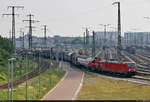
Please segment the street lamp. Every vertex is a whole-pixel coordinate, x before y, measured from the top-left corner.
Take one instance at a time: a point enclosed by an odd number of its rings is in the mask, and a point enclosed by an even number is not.
[[[10,85],[9,80],[9,75],[10,77],[9,73],[11,67],[11,101],[13,97],[13,91],[12,93],[13,89],[13,72],[14,62],[16,62],[16,58],[10,58],[12,59],[8,59],[8,101],[9,99],[9,85],[10,87],[9,83]]]
[[[120,2],[115,2],[111,4],[113,5],[117,4],[118,6],[118,41],[117,52],[119,61],[121,61],[121,48],[122,50],[121,41],[121,20],[120,7]]]

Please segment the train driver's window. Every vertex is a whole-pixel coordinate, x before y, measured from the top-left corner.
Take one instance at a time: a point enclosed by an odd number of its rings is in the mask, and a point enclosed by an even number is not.
[[[135,68],[135,64],[128,64],[128,68]]]

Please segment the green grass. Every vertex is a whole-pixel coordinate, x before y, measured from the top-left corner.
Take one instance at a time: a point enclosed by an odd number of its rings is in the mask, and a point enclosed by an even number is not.
[[[26,69],[25,71],[26,67],[26,60],[24,59],[22,63],[22,69],[20,69],[21,67],[20,68],[20,63],[21,57],[19,56],[15,56],[16,60],[17,58],[16,65],[16,73],[15,71],[15,67],[13,71],[14,71],[14,80],[26,74]],[[2,64],[4,65],[0,65],[0,84],[2,84],[7,83],[8,79],[8,60],[7,60]],[[33,62],[30,58],[29,61],[29,67],[28,72],[31,72],[38,67],[38,65],[34,60]]]
[[[36,77],[29,80],[28,83],[29,84],[28,91],[28,100],[38,100],[42,98],[47,92],[55,86],[64,75],[65,73],[65,71],[63,71],[59,68],[56,68],[56,66],[57,66],[55,62],[53,61],[54,64],[53,65],[51,68],[52,69],[49,69],[43,73],[41,75],[41,91],[39,95],[39,76]],[[17,87],[13,89],[13,99],[16,100],[25,100],[26,92],[26,84],[24,83],[22,84],[21,84]],[[0,100],[7,100],[7,91],[8,93],[7,89],[3,90],[0,90]],[[50,74],[51,76],[51,85],[50,82]]]
[[[149,78],[150,78],[150,75],[147,75],[145,76],[142,77]]]
[[[150,86],[146,85],[136,84],[138,83],[133,83],[125,81],[118,81],[107,78],[103,78],[95,75],[92,75],[88,73],[86,73],[84,80],[83,86],[78,95],[77,100],[150,100]]]

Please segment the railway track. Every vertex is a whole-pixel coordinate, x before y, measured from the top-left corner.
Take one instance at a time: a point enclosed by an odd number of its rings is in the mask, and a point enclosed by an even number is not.
[[[90,74],[96,75],[100,77],[109,78],[113,80],[118,80],[122,81],[120,80],[125,81],[132,82],[141,84],[146,85],[150,85],[150,78],[140,77],[142,76],[137,75],[130,78],[123,78],[118,76],[114,76],[109,74],[108,75],[97,73],[99,72],[95,72],[84,69],[79,69],[85,72],[92,73]]]
[[[142,50],[139,51],[139,50],[135,53],[137,54],[131,55],[133,54],[125,53],[129,56],[135,61],[140,64],[148,66],[150,62],[150,54],[146,52],[145,52]]]
[[[116,59],[117,58],[115,49],[113,47],[111,50],[110,48],[110,52],[112,55],[112,59]]]
[[[126,52],[123,53],[126,55],[135,62],[139,64],[142,64],[146,62],[138,57],[138,56],[130,54]]]
[[[103,51],[99,51],[96,55],[96,57],[100,57],[100,55],[102,52]]]
[[[137,71],[138,69],[137,74],[137,75],[144,76],[150,76],[150,67],[146,64],[141,63],[139,64],[138,62],[137,67],[138,65]],[[139,60],[143,62],[144,62],[144,59],[137,59],[134,57],[132,57],[134,56],[127,53],[128,52],[124,52],[122,53],[123,57],[122,55],[124,61],[135,62],[137,63],[137,60]],[[107,51],[108,55],[107,53],[108,57],[110,57],[114,59],[116,58],[116,54],[115,49],[110,49]],[[100,52],[98,56],[102,57],[103,55],[104,57],[104,53],[102,50],[101,54]]]
[[[143,64],[148,65],[150,63],[150,59],[146,57],[145,57],[142,55],[136,54],[136,56],[141,59],[142,59]]]
[[[142,50],[137,50],[136,53],[138,53],[138,54],[148,58],[150,58],[150,53],[146,51]]]
[[[145,80],[150,82],[150,78],[147,78],[136,75],[136,76],[131,77],[135,79]]]
[[[38,67],[35,71],[28,73],[28,79],[30,79],[37,76],[41,73],[42,73],[47,70],[50,66],[51,65],[47,62],[43,61],[40,63],[40,68],[41,70],[39,74],[39,70]],[[26,75],[23,76],[18,79],[13,81],[13,86],[15,87],[19,85],[25,81],[26,81]],[[4,89],[8,88],[8,83],[7,83],[0,85],[0,89]]]
[[[150,85],[150,78],[147,78],[139,76],[135,76],[130,79],[128,80],[132,80],[133,82],[142,83],[140,84]]]
[[[127,59],[128,61],[135,62],[137,63],[137,66],[138,68],[137,69],[138,71],[137,72],[138,75],[150,75],[150,69],[149,66],[147,64],[138,63],[139,62],[141,61],[141,59],[138,58],[136,59],[135,57],[133,57],[134,56],[127,53],[125,51],[122,55],[124,55],[125,59]],[[142,62],[144,62],[144,60],[142,60]],[[140,61],[139,61],[140,60]]]
[[[99,58],[105,59],[105,57],[106,55],[106,58],[111,59],[113,59],[115,54],[114,53],[111,49],[106,49],[105,51],[103,50],[98,52],[96,56],[97,57],[101,57]]]
[[[139,83],[143,84],[150,85],[150,78],[143,77],[141,76],[146,76],[150,75],[150,69],[147,64],[149,60],[150,59],[143,57],[145,56],[140,55],[140,54],[135,57],[134,55],[131,55],[125,52],[122,54],[124,58],[122,59],[125,61],[133,62],[137,62],[138,68],[137,75],[131,78],[119,78],[119,79],[116,77],[114,77],[110,75],[111,76],[107,75],[109,76],[101,74],[100,74],[96,72],[95,74],[95,72],[87,71],[87,72],[98,75],[99,76],[110,77],[114,79],[128,81]],[[108,57],[115,59],[116,58],[116,54],[115,49],[109,49],[107,52]],[[100,58],[102,56],[104,56],[104,52],[103,51],[100,53],[99,54]],[[145,60],[147,60],[146,62],[145,64]]]

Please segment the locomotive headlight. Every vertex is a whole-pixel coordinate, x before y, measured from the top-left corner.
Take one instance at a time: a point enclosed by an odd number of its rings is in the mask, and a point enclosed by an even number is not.
[[[136,70],[134,69],[129,69],[129,72],[134,72]]]

